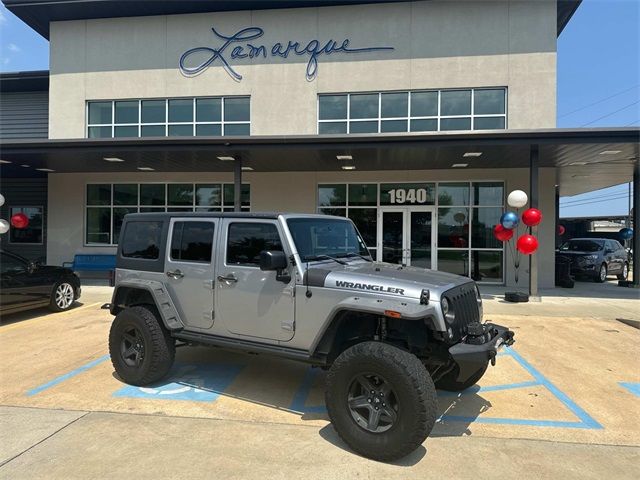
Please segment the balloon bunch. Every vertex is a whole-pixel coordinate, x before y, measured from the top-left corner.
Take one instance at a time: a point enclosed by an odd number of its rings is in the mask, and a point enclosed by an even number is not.
[[[27,227],[29,223],[28,217],[24,213],[20,212],[13,215],[10,220],[10,223],[3,219],[0,219],[0,234],[4,234],[8,232],[11,225],[17,229],[23,229]],[[4,195],[0,194],[0,206],[4,205],[5,201]]]
[[[539,244],[537,238],[531,234],[531,227],[539,225],[542,220],[542,213],[537,208],[530,208],[526,210],[519,217],[519,209],[525,206],[528,200],[527,194],[523,191],[519,190],[514,190],[508,195],[507,202],[509,206],[516,209],[516,212],[511,211],[507,211],[503,213],[500,219],[500,223],[494,226],[493,233],[495,238],[504,243],[511,245],[509,242],[518,232],[518,227],[521,219],[523,224],[526,225],[528,232],[518,236],[516,243],[515,250],[513,250],[514,266],[516,270],[516,274],[515,281],[518,282],[518,270],[520,262],[520,254],[527,255],[533,254],[538,248]]]

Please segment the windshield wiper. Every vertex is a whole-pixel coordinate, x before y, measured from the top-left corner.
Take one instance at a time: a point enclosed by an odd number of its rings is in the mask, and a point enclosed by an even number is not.
[[[369,257],[359,254],[355,252],[350,252],[345,254],[344,253],[344,257],[359,257],[364,260],[370,262],[374,261]]]
[[[344,261],[334,257],[327,255],[321,254],[323,255],[318,255],[306,256],[304,257],[304,261],[312,261],[316,260],[327,259],[332,260],[342,265],[348,265],[348,263]]]

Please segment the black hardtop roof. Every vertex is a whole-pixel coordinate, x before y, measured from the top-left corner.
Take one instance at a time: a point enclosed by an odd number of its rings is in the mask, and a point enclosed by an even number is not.
[[[149,212],[141,213],[133,213],[125,215],[125,219],[130,221],[133,220],[153,219],[157,220],[176,217],[199,218],[239,218],[276,219],[281,213],[269,212],[184,212],[176,211],[174,212],[163,212],[153,213]]]

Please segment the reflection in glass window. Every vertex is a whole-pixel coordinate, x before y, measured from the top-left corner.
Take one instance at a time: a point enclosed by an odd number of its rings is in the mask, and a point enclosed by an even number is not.
[[[501,182],[473,182],[473,191],[474,205],[485,206],[502,206],[504,202],[504,184]]]
[[[97,205],[107,205],[111,204],[111,184],[88,184],[87,187],[87,204],[92,206]]]
[[[193,99],[168,99],[168,110],[169,122],[173,123],[184,122],[193,122]]]
[[[230,121],[237,122],[249,122],[250,114],[249,97],[232,97],[224,99],[224,120],[228,122]]]
[[[166,104],[165,100],[143,100],[141,103],[141,119],[142,123],[166,123]]]
[[[377,192],[378,188],[377,184],[349,184],[349,190],[348,188],[349,195],[348,200],[349,206],[373,206],[377,205]]]
[[[255,222],[247,223],[238,223],[230,223],[228,231],[226,261],[227,265],[233,265],[259,267],[260,263],[260,252],[267,250],[283,251],[282,244],[276,226],[271,223],[259,223]]]
[[[189,205],[193,205],[193,200],[194,188],[193,184],[168,184],[168,205],[173,206]]]
[[[139,115],[138,109],[139,107],[138,101],[115,101],[115,124],[137,124],[139,121],[138,115]]]
[[[196,206],[222,206],[222,188],[221,184],[196,184]]]
[[[86,240],[87,244],[111,244],[111,207],[88,207],[86,214]]]
[[[378,94],[352,94],[350,97],[350,118],[355,119],[378,118],[379,115]]]
[[[501,114],[505,113],[505,89],[481,89],[479,90],[475,90],[474,95],[474,112],[476,115],[481,114]]]
[[[10,218],[14,215],[20,213],[24,214],[28,218],[28,223],[27,227],[19,229],[15,228],[10,228],[9,233],[9,243],[14,244],[43,244],[43,227],[44,223],[43,218],[44,212],[43,207],[10,207]]]
[[[438,208],[438,248],[469,248],[469,208],[450,207],[452,208]]]
[[[473,213],[473,220],[471,244],[472,248],[502,248],[502,243],[493,236],[493,227],[498,224],[502,213],[502,207],[483,207],[481,208],[474,208]]]
[[[471,90],[453,90],[451,91],[441,91],[441,99],[440,116],[452,116],[471,115]]]
[[[469,276],[469,254],[468,250],[446,250],[438,249],[438,270],[454,274],[465,276]]]
[[[89,105],[88,119],[89,123],[94,125],[99,124],[112,124],[112,102],[90,102]]]
[[[430,117],[438,115],[438,91],[428,91],[426,92],[411,92],[411,117]]]
[[[123,257],[153,260],[159,258],[159,254],[161,242],[162,226],[162,222],[150,221],[134,221],[127,224],[123,237],[121,250]]]
[[[469,206],[470,187],[468,182],[456,183],[443,183],[438,183],[438,204],[441,206],[449,205],[456,206]]]
[[[220,122],[222,119],[222,102],[221,98],[198,98],[196,101],[196,122]]]
[[[495,282],[499,283],[503,281],[503,251],[472,251],[472,260],[471,265],[472,267],[471,276],[475,281],[482,282]]]
[[[377,208],[350,208],[349,211],[348,217],[353,221],[368,247],[372,248],[376,248],[377,228]]]
[[[164,206],[166,203],[165,198],[165,194],[166,184],[140,184],[140,205],[147,205]]]
[[[408,92],[403,92],[399,93],[381,93],[381,118],[398,117],[407,117],[408,113],[408,99],[409,95]]]
[[[318,206],[346,206],[346,184],[335,184],[333,185],[320,185],[318,188]]]
[[[114,205],[138,205],[138,184],[113,184],[113,201]]]
[[[343,119],[347,117],[347,111],[348,99],[347,95],[321,95],[319,98],[319,118],[322,120],[339,119]]]

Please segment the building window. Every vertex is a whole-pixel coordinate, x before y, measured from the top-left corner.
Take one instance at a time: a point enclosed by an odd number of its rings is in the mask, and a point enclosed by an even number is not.
[[[178,212],[217,212],[234,210],[234,184],[224,183],[106,183],[102,184],[86,184],[85,245],[117,245],[124,217],[127,213]],[[250,184],[243,184],[241,194],[241,211],[250,211]]]
[[[318,96],[318,134],[393,133],[438,131],[457,130],[484,130],[505,129],[507,125],[506,88],[484,88],[480,89],[468,89],[366,93],[323,94]]]
[[[10,228],[9,237],[9,244],[43,244],[43,214],[44,210],[43,207],[37,206],[39,207],[10,207],[10,218],[14,215],[20,213],[24,214],[28,220],[28,224],[26,228],[19,229],[15,228]]]
[[[373,257],[376,258],[377,234],[377,215],[379,207],[392,206],[434,206],[437,213],[437,269],[470,277],[477,281],[500,283],[504,282],[504,249],[502,244],[493,237],[493,226],[498,223],[504,208],[504,184],[500,182],[467,182],[411,183],[339,183],[318,185],[318,213],[348,217],[354,222],[364,239]]]
[[[177,136],[243,136],[250,135],[250,97],[203,97],[197,98],[148,99],[140,100],[92,101],[87,102],[87,138],[150,137]]]

